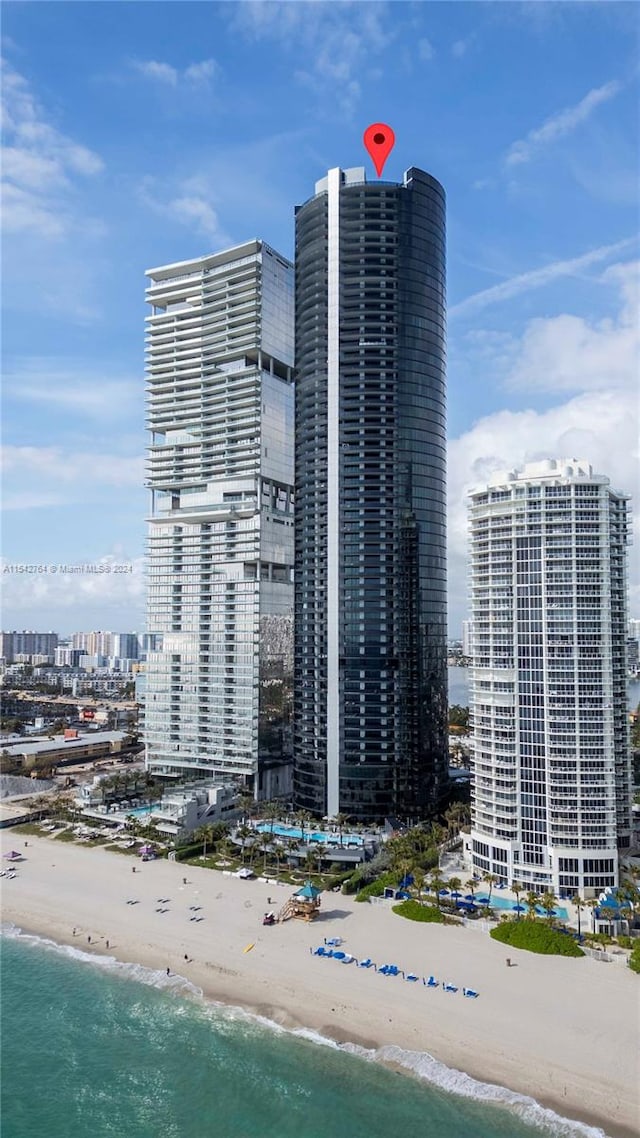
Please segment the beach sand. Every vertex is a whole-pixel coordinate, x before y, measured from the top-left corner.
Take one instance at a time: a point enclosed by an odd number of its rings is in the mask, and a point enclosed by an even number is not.
[[[163,860],[144,863],[100,848],[88,849],[46,838],[22,838],[5,830],[2,836],[2,854],[14,847],[25,855],[14,881],[3,882],[3,921],[64,944],[182,975],[214,1000],[250,1009],[286,1027],[307,1027],[340,1042],[350,1041],[374,1050],[391,1044],[411,1052],[427,1052],[449,1067],[531,1097],[562,1115],[602,1127],[613,1138],[629,1138],[640,1134],[637,1058],[640,1044],[639,979],[625,967],[591,960],[540,956],[500,945],[478,929],[420,924],[400,919],[385,905],[360,904],[340,894],[323,894],[320,918],[311,925],[293,919],[271,928],[261,925],[265,910],[282,906],[292,887],[267,885]],[[359,959],[369,956],[380,965],[391,962],[422,977],[430,974],[461,986],[455,995],[373,972],[313,957],[308,949],[335,935],[345,938],[344,949]],[[480,992],[478,1000],[462,998],[463,984]],[[191,920],[193,905],[201,906],[199,923]],[[514,966],[505,967],[507,953]]]

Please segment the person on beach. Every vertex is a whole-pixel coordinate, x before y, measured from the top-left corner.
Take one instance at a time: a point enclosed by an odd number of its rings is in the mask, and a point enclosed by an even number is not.
[[[88,935],[87,940],[87,941],[90,946],[91,942],[91,935]]]
[[[74,926],[73,931],[73,936],[75,937],[77,934],[77,930]]]
[[[170,968],[171,967],[167,966],[166,971],[166,975],[169,976],[170,976]]]
[[[109,949],[110,945],[110,944],[109,940],[106,940],[106,948]]]
[[[507,967],[511,967],[511,960],[510,958],[506,958],[506,965]]]

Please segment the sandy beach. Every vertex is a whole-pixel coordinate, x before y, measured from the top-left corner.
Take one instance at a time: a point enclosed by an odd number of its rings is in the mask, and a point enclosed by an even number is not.
[[[14,848],[25,854],[14,881],[3,881],[3,921],[64,944],[184,976],[212,999],[246,1008],[286,1026],[304,1026],[339,1041],[349,1041],[374,1049],[394,1045],[408,1051],[427,1052],[448,1066],[536,1099],[561,1115],[599,1126],[612,1138],[630,1138],[640,1133],[638,1065],[640,1030],[638,978],[625,967],[591,960],[538,956],[513,949],[508,950],[514,967],[505,967],[505,949],[480,930],[417,924],[399,918],[385,905],[358,904],[341,894],[323,894],[322,916],[312,925],[291,920],[271,928],[261,925],[264,911],[282,906],[292,890],[165,861],[143,863],[101,848],[88,849],[49,839],[23,837],[4,830],[1,853]],[[431,974],[461,987],[455,995],[410,982],[312,956],[309,949],[336,935],[345,938],[344,949],[360,959],[369,956],[380,965],[391,962],[422,977]],[[462,998],[462,985],[478,990],[479,999]]]

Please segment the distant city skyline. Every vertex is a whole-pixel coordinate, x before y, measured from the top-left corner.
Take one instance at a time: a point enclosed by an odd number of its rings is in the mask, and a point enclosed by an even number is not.
[[[79,627],[144,627],[144,516],[142,285],[145,267],[205,255],[258,234],[289,257],[293,254],[294,205],[329,167],[364,164],[374,178],[361,138],[369,122],[389,121],[397,139],[384,173],[392,182],[413,165],[432,171],[448,191],[449,635],[458,637],[467,609],[466,493],[495,471],[560,453],[585,457],[619,489],[637,495],[637,179],[638,123],[637,23],[635,5],[301,3],[180,4],[119,5],[117,22],[109,5],[71,5],[13,4],[4,9],[4,99],[7,116],[3,213],[4,565],[54,566],[56,571],[3,574],[5,626],[56,628],[62,636]],[[640,614],[640,510],[633,508],[635,539],[630,555],[630,611]]]

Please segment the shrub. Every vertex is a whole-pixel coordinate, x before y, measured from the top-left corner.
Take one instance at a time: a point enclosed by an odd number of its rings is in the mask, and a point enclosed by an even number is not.
[[[640,940],[636,939],[628,961],[628,966],[636,973],[640,974]]]
[[[379,897],[384,895],[385,888],[390,887],[396,888],[395,875],[388,873],[381,876],[358,891],[355,900],[359,902],[367,901],[370,896]]]
[[[632,938],[628,935],[620,934],[617,938],[618,946],[628,949],[632,948],[633,944]]]
[[[585,956],[583,952],[572,938],[568,937],[537,920],[522,921],[512,920],[501,924],[490,930],[490,936],[495,940],[513,947],[543,954],[555,954],[564,956],[579,957]]]
[[[406,900],[396,905],[392,906],[392,911],[397,914],[408,919],[420,922],[437,923],[445,923],[445,918],[441,911],[435,907],[421,904],[417,901],[413,900]]]

